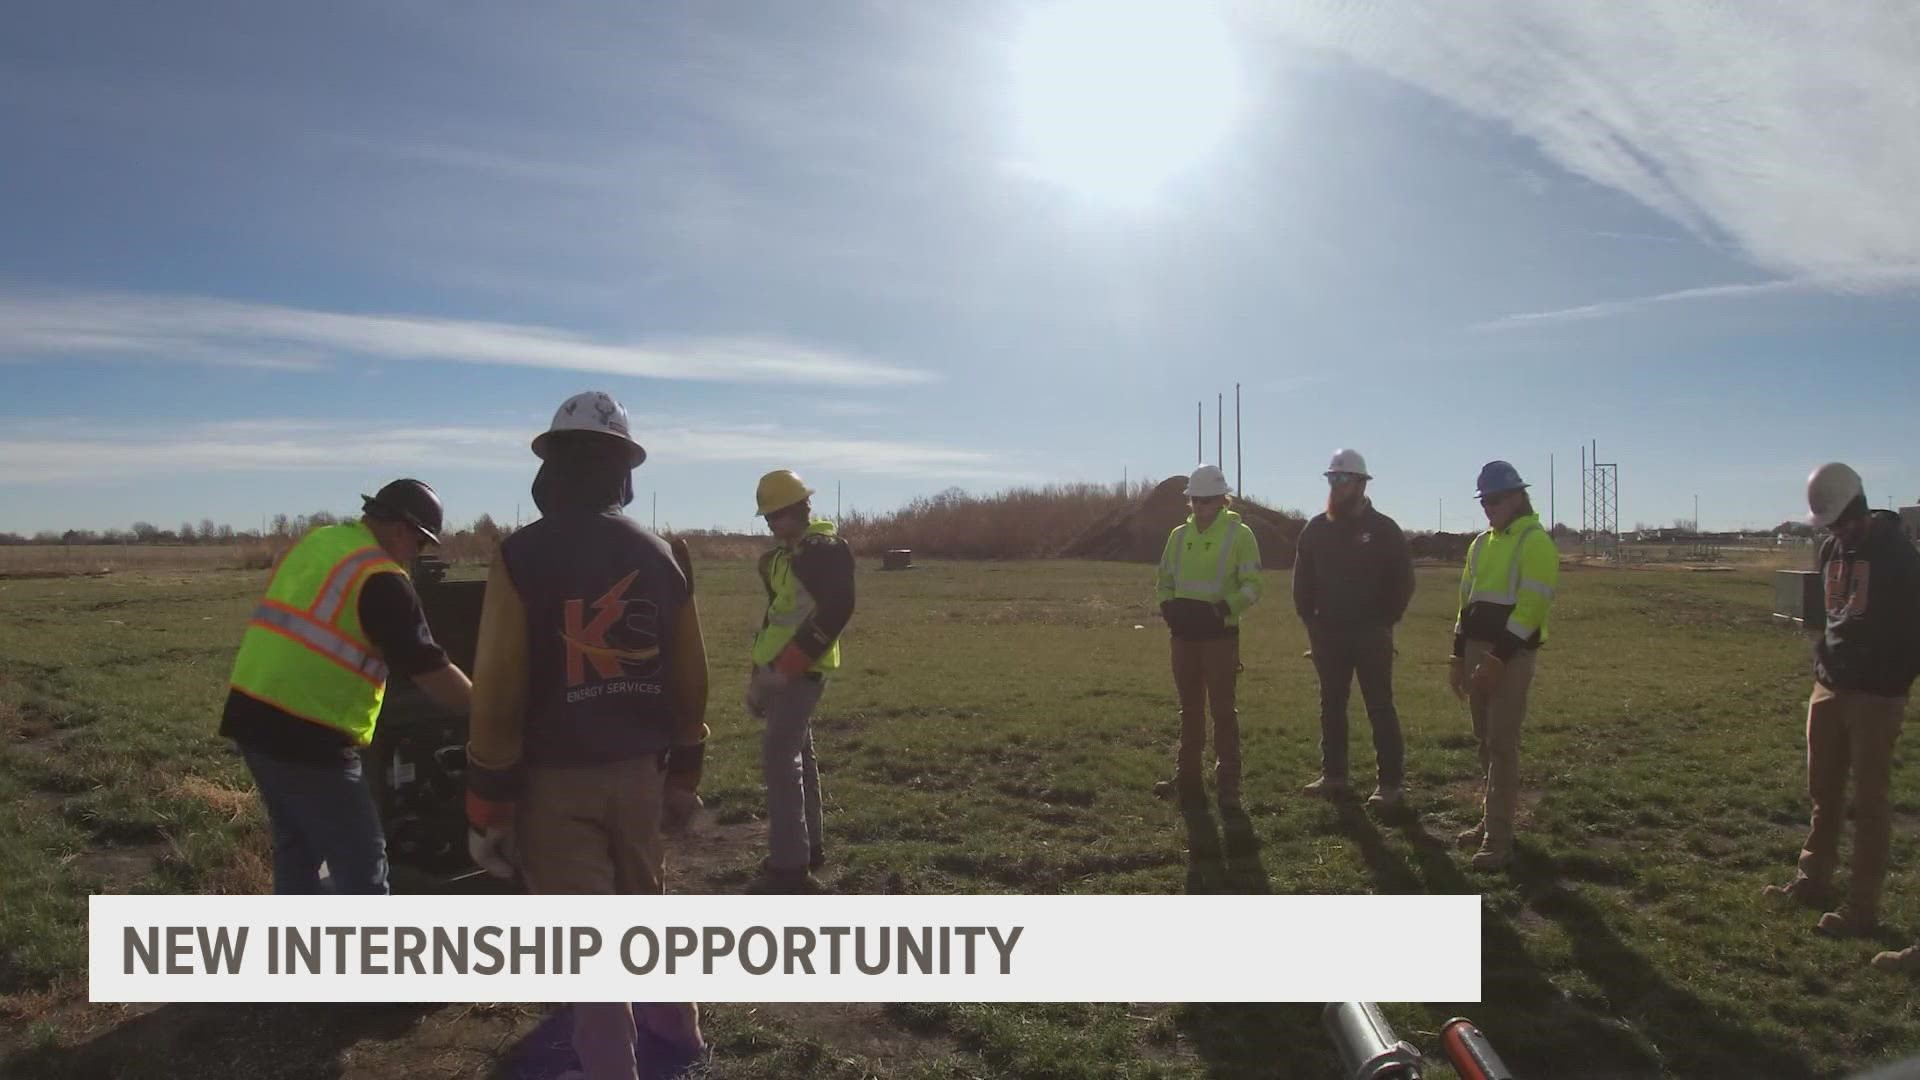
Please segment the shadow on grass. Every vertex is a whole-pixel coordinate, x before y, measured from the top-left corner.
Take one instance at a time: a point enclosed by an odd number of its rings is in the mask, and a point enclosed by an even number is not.
[[[294,1005],[175,1004],[163,1006],[127,1021],[75,1047],[39,1047],[0,1062],[0,1076],[37,1080],[130,1080],[181,1077],[244,1077],[271,1080],[333,1080],[346,1074],[343,1052],[361,1042],[399,1039],[413,1031],[425,1016],[444,1007],[440,1004]]]

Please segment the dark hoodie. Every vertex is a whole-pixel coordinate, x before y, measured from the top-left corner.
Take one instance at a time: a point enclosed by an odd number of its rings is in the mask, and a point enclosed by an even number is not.
[[[1903,534],[1899,517],[1890,511],[1873,511],[1866,534],[1855,550],[1846,548],[1832,535],[1821,545],[1820,564],[1825,588],[1826,628],[1816,647],[1815,679],[1827,687],[1893,696],[1906,694],[1920,669],[1920,554]]]

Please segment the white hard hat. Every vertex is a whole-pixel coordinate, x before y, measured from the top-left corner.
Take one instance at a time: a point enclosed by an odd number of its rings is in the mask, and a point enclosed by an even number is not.
[[[1330,476],[1339,473],[1356,474],[1363,479],[1372,479],[1366,468],[1365,460],[1358,451],[1343,448],[1335,451],[1324,475]]]
[[[1855,470],[1843,463],[1831,462],[1815,468],[1808,480],[1807,497],[1809,507],[1808,524],[1823,528],[1833,524],[1853,501],[1864,495],[1862,480]]]
[[[646,452],[631,436],[627,410],[609,394],[598,391],[589,391],[574,395],[566,400],[555,413],[549,430],[532,440],[533,453],[544,460],[546,444],[550,436],[560,432],[579,431],[620,439],[628,448],[629,468],[637,467],[645,460]]]
[[[1222,470],[1219,466],[1203,464],[1196,468],[1191,474],[1184,493],[1188,497],[1209,497],[1230,495],[1231,489]]]

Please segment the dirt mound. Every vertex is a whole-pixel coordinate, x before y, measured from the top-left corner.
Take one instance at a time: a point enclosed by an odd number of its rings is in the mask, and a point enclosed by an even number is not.
[[[1060,557],[1156,563],[1163,553],[1169,532],[1187,518],[1189,511],[1184,493],[1187,477],[1173,476],[1164,481],[1138,503],[1113,511],[1087,528],[1059,552]],[[1264,567],[1271,569],[1292,567],[1296,541],[1304,522],[1300,517],[1270,509],[1246,499],[1235,499],[1234,507],[1253,531],[1260,548]]]
[[[1417,559],[1432,559],[1447,563],[1463,563],[1470,545],[1477,534],[1460,534],[1441,532],[1410,534],[1407,539],[1411,556]]]

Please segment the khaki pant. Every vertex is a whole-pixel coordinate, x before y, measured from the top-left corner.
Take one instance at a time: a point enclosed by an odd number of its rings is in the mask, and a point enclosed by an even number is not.
[[[1491,693],[1472,691],[1468,700],[1483,774],[1483,849],[1505,854],[1511,851],[1519,789],[1521,729],[1528,709],[1528,695],[1537,665],[1537,651],[1523,648],[1506,661],[1501,680]],[[1492,651],[1489,643],[1469,640],[1466,645],[1465,666],[1469,676]]]
[[[1854,830],[1848,902],[1858,915],[1875,918],[1887,869],[1891,826],[1889,791],[1892,753],[1904,720],[1906,698],[1832,689],[1816,683],[1809,700],[1807,728],[1807,775],[1812,808],[1811,826],[1799,860],[1800,874],[1821,890],[1827,889],[1838,861],[1838,849],[1847,809],[1847,785],[1852,776]]]
[[[1180,705],[1181,731],[1176,760],[1176,782],[1196,785],[1201,779],[1207,732],[1207,711],[1211,707],[1216,765],[1215,776],[1218,793],[1223,800],[1238,800],[1241,786],[1241,762],[1235,693],[1239,665],[1237,636],[1205,640],[1171,639],[1172,668]]]
[[[659,830],[664,794],[664,769],[659,757],[651,756],[593,767],[530,769],[518,813],[517,836],[521,871],[529,892],[537,894],[653,895],[663,893],[663,848]],[[656,1036],[683,1047],[700,1044],[697,1006],[690,1003],[648,1005],[637,1015],[628,1003],[575,1004],[573,1043],[588,1080],[630,1080],[637,1076],[636,1022]]]

